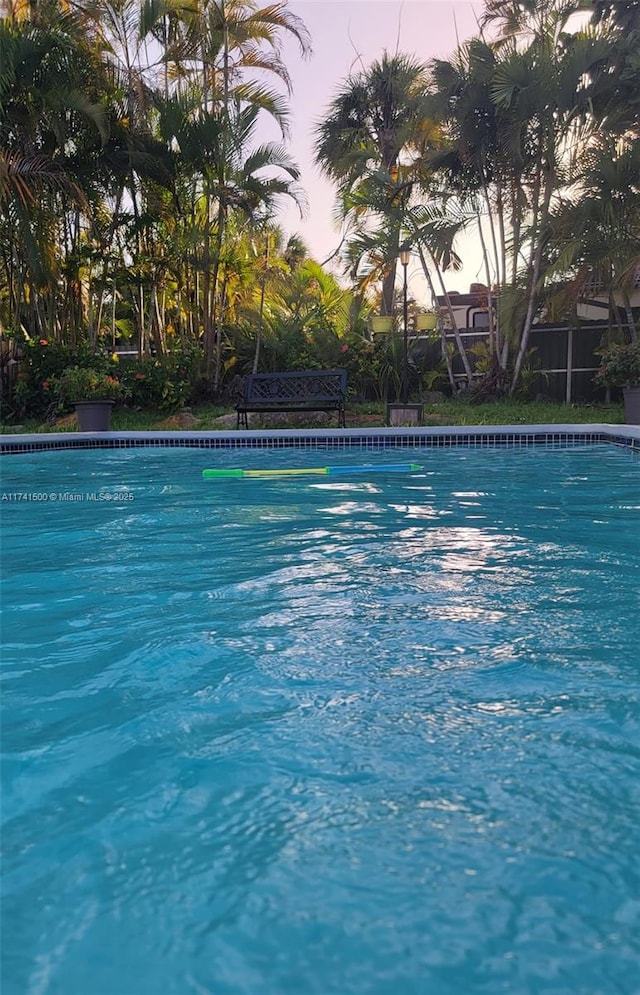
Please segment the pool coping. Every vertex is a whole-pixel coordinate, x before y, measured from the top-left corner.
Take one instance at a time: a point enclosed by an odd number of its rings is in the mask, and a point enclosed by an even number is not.
[[[143,432],[63,433],[0,435],[0,455],[55,450],[166,447],[215,449],[224,448],[319,448],[323,449],[469,446],[480,447],[516,447],[533,445],[556,448],[606,442],[640,453],[640,426],[592,423],[569,424],[470,426],[442,426],[430,428],[293,429],[265,430]]]

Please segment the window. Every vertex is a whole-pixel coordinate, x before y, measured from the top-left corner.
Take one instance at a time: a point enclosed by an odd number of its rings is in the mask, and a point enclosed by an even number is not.
[[[475,329],[489,329],[489,315],[488,311],[476,311],[472,316],[472,327]]]

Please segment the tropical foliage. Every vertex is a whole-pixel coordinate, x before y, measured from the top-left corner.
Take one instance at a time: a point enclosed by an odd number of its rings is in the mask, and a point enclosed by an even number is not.
[[[71,6],[61,0],[1,3],[0,36],[0,323],[31,340],[38,338],[92,348],[127,343],[141,355],[162,355],[180,339],[204,344],[205,373],[219,386],[231,295],[242,247],[257,220],[273,217],[280,195],[300,198],[297,169],[284,146],[255,140],[259,115],[272,115],[286,133],[287,111],[283,94],[263,81],[272,76],[286,89],[290,80],[280,54],[282,34],[290,34],[306,53],[310,44],[302,22],[281,3],[267,6],[230,0],[151,4],[122,0],[106,5],[89,0]]]
[[[515,392],[524,380],[534,323],[548,315],[575,315],[576,300],[608,299],[612,338],[636,337],[639,315],[635,306],[640,260],[640,20],[637,3],[576,0],[486,0],[479,35],[460,44],[448,60],[386,52],[342,81],[316,132],[316,160],[336,186],[337,217],[345,227],[341,280],[314,261],[299,238],[286,239],[278,225],[278,211],[287,198],[305,210],[300,174],[287,146],[290,75],[282,56],[284,39],[294,40],[303,56],[311,50],[307,31],[286,0],[261,4],[260,0],[79,0],[0,0],[0,334],[20,341],[23,359],[8,413],[45,414],[51,402],[51,383],[67,366],[92,367],[125,383],[130,404],[168,409],[212,395],[221,399],[234,377],[256,369],[347,365],[357,394],[389,398],[398,387],[396,339],[371,338],[366,317],[374,310],[391,316],[399,304],[397,270],[400,250],[410,250],[423,269],[431,298],[444,298],[439,332],[451,328],[468,382],[478,375],[458,333],[445,289],[447,273],[461,265],[463,237],[475,237],[482,246],[490,342],[480,368],[499,390]],[[263,118],[277,122],[282,140],[268,143],[259,138]],[[438,369],[453,384],[451,347],[443,340]],[[132,355],[118,366],[110,357],[116,348]],[[413,384],[426,375],[415,365]]]
[[[362,283],[376,278],[382,286],[381,311],[389,310],[384,277],[400,248],[410,248],[418,255],[433,291],[437,285],[445,298],[442,271],[458,267],[460,235],[475,232],[483,251],[492,361],[487,375],[505,390],[516,391],[528,358],[532,324],[560,306],[560,287],[566,316],[575,313],[576,298],[595,295],[609,297],[612,317],[635,336],[637,318],[630,303],[640,266],[640,188],[638,184],[638,94],[640,90],[640,29],[637,4],[589,3],[579,0],[486,0],[481,35],[460,45],[451,58],[432,60],[426,68],[413,64],[412,87],[401,86],[409,59],[388,56],[357,77],[349,78],[317,131],[319,160],[338,183],[338,203],[344,217],[355,214],[359,222],[348,235],[344,266]],[[384,92],[394,113],[386,120],[367,117],[367,108],[377,108],[376,82],[383,74],[388,82]],[[392,138],[387,156],[374,157],[371,133]],[[410,121],[417,105],[422,125],[394,132],[392,122]],[[469,381],[472,369],[459,337],[457,344]],[[450,305],[443,318],[456,331]]]

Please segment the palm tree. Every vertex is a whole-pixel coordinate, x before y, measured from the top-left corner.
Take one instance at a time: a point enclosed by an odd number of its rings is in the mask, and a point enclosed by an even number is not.
[[[410,165],[422,143],[425,127],[428,122],[426,91],[426,67],[411,56],[397,54],[392,56],[385,52],[380,60],[345,81],[316,130],[316,160],[325,173],[337,184],[343,217],[353,221],[367,214],[367,197],[378,198],[380,184],[386,187],[388,200],[389,248],[382,288],[382,314],[392,314],[395,276],[400,240],[398,207],[407,202],[411,189]]]
[[[637,334],[631,299],[640,267],[640,149],[637,142],[629,142],[623,147],[605,136],[584,158],[582,169],[576,178],[573,197],[566,197],[553,217],[554,243],[554,271],[563,276],[572,275],[571,283],[578,299],[603,293],[608,298],[610,314],[623,313],[633,339]]]
[[[236,103],[231,106],[229,113],[199,110],[187,115],[179,110],[172,118],[169,105],[164,107],[161,122],[165,135],[170,138],[168,129],[174,127],[173,139],[186,169],[197,169],[202,172],[203,184],[201,193],[202,241],[200,264],[206,278],[204,292],[204,336],[207,378],[214,369],[213,386],[217,391],[220,381],[226,269],[225,243],[227,224],[230,214],[238,212],[246,217],[269,215],[281,196],[289,196],[302,206],[303,196],[298,186],[299,170],[284,147],[274,142],[253,146],[260,110],[256,105],[240,106]],[[207,291],[216,292],[207,311]],[[215,221],[209,214],[209,203],[215,204]]]
[[[439,198],[454,225],[468,229],[473,225],[477,231],[483,252],[486,284],[489,289],[488,314],[493,315],[491,287],[500,285],[502,292],[498,308],[497,328],[490,327],[496,361],[505,367],[508,355],[508,339],[500,335],[500,309],[504,308],[505,290],[508,281],[514,299],[517,286],[525,199],[522,189],[522,180],[525,164],[520,139],[522,126],[511,118],[508,112],[497,107],[492,97],[491,86],[502,55],[481,37],[460,45],[450,60],[437,59],[430,62],[432,114],[443,122],[446,138],[441,151],[437,150],[431,155],[429,164],[444,189]]]
[[[588,31],[569,32],[571,17],[582,9],[581,0],[535,0],[524,5],[512,0],[505,5],[489,0],[486,10],[486,24],[507,23],[506,31],[496,44],[508,53],[495,70],[491,87],[492,99],[498,108],[509,113],[518,124],[525,168],[524,178],[528,212],[527,239],[529,246],[526,270],[526,308],[521,330],[511,328],[511,335],[519,337],[511,383],[511,393],[516,389],[528,349],[529,339],[538,300],[544,285],[546,266],[545,250],[551,233],[550,223],[554,199],[567,181],[579,153],[589,138],[588,121],[591,109],[588,88],[583,84],[591,69],[608,54],[607,42]]]
[[[450,202],[456,213],[477,212],[488,286],[496,285],[499,300],[495,347],[496,362],[506,371],[510,345],[516,351],[510,389],[516,388],[528,350],[529,336],[546,277],[552,213],[556,202],[575,169],[576,160],[592,138],[594,122],[587,79],[610,53],[610,44],[593,32],[574,30],[573,15],[585,7],[580,0],[487,0],[483,25],[491,27],[492,42],[483,36],[460,47],[451,61],[435,60],[431,66],[434,87],[433,108],[443,121],[449,144],[442,153],[431,156],[431,164],[455,196]]]
[[[283,251],[283,258],[292,273],[294,273],[306,260],[310,258],[310,251],[308,246],[302,237],[298,234],[292,234],[289,237]]]
[[[610,45],[610,55],[592,70],[590,92],[593,110],[603,129],[613,134],[625,135],[634,134],[636,139],[640,138],[640,66],[637,53],[640,47],[640,7],[636,0],[616,0],[616,2],[595,2],[592,20],[596,30]]]
[[[78,250],[84,220],[90,217],[100,189],[97,163],[109,129],[109,104],[114,98],[100,53],[85,35],[81,19],[74,13],[62,12],[53,2],[35,7],[27,18],[21,8],[0,21],[0,236],[4,274],[9,297],[8,323],[24,326],[30,333],[55,336],[59,330],[59,285],[64,269],[64,257]],[[67,285],[70,296],[77,289]]]
[[[166,146],[156,140],[143,114],[134,114],[133,93],[143,89],[129,71],[125,76],[102,32],[96,32],[89,5],[70,9],[67,3],[46,0],[34,5],[21,5],[15,14],[0,21],[0,142],[2,149],[0,189],[7,226],[3,252],[11,285],[10,300],[15,301],[20,280],[29,279],[33,291],[22,295],[17,324],[24,319],[28,328],[49,336],[69,334],[72,341],[87,333],[95,346],[117,227],[122,228],[124,190],[128,188],[134,216],[130,228],[134,241],[127,247],[137,267],[146,230],[138,194],[146,183],[171,187],[173,162]],[[102,289],[97,309],[93,308],[92,279],[99,274]],[[28,296],[30,314],[24,314]]]
[[[192,5],[173,6],[163,12],[163,36],[169,40],[165,58],[177,82],[174,107],[186,101],[184,126],[175,121],[173,128],[183,152],[195,173],[200,175],[203,202],[201,214],[202,307],[207,375],[209,378],[216,353],[214,389],[219,385],[223,292],[219,283],[228,211],[245,203],[239,192],[249,175],[238,176],[239,162],[247,152],[248,132],[253,132],[259,110],[266,111],[279,122],[284,136],[287,124],[287,108],[279,93],[260,80],[271,75],[290,89],[290,77],[281,57],[281,36],[295,37],[303,54],[309,52],[309,36],[301,20],[282,2],[261,7],[253,0],[197,0]],[[297,170],[283,149],[270,145],[250,155],[245,166],[256,175],[268,166],[269,160],[297,179]],[[278,179],[272,191],[264,178],[261,191],[267,201],[277,194]],[[198,141],[187,140],[188,131],[199,133],[201,154],[198,159]],[[168,15],[171,20],[170,31],[165,21]]]
[[[310,36],[302,20],[288,8],[288,0],[284,0],[261,7],[253,0],[194,0],[189,5],[172,0],[157,8],[156,35],[160,24],[166,45],[164,60],[173,77],[179,81],[178,93],[197,85],[202,88],[205,108],[226,106],[233,100],[260,106],[274,116],[286,131],[287,108],[277,92],[264,83],[264,78],[274,78],[285,85],[287,93],[291,93],[291,79],[281,55],[282,36],[294,38],[298,42],[302,56],[310,53]]]
[[[340,286],[336,278],[313,259],[307,258],[289,274],[281,274],[276,302],[280,309],[281,317],[284,323],[295,328],[300,334],[319,335],[329,332],[338,335],[345,332],[348,324],[348,313],[351,300],[351,293]]]
[[[254,106],[240,111],[235,119],[233,132],[234,144],[230,160],[223,164],[214,193],[218,206],[218,217],[214,266],[214,287],[217,282],[219,268],[223,259],[223,248],[226,220],[230,210],[238,210],[250,219],[262,213],[271,216],[279,199],[283,196],[291,197],[301,208],[303,201],[303,195],[298,183],[300,176],[299,170],[283,146],[271,142],[251,149],[247,147],[252,139],[259,110]],[[218,390],[220,382],[220,368],[225,295],[223,282],[219,295],[215,336],[216,354],[214,392]]]

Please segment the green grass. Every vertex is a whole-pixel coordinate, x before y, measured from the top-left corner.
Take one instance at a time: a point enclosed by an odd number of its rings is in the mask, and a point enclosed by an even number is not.
[[[622,404],[564,404],[552,402],[506,400],[477,404],[456,400],[447,400],[440,404],[425,409],[424,425],[453,425],[457,426],[523,424],[624,423],[624,410]]]
[[[437,404],[425,405],[423,424],[428,427],[521,424],[601,423],[624,423],[623,404],[564,404],[549,402],[529,402],[513,400],[502,400],[490,403],[474,404],[467,401],[449,399]],[[112,419],[112,431],[223,430],[226,426],[215,425],[215,420],[222,415],[234,413],[229,408],[207,406],[188,409],[196,421],[187,428],[179,423],[179,417],[151,411],[135,411],[127,409],[115,409]],[[370,403],[358,405],[354,404],[347,406],[347,427],[381,427],[385,422],[385,405]],[[19,425],[2,425],[2,432],[14,434],[18,432],[24,433],[77,431],[77,427],[66,418],[56,425],[51,426],[33,421],[25,421]],[[329,424],[335,426],[335,418]]]

